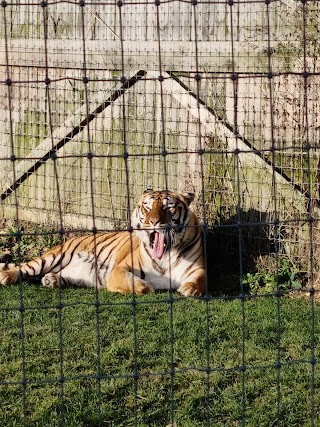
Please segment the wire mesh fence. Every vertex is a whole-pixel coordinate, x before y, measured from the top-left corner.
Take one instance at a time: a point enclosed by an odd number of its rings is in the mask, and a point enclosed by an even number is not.
[[[171,291],[142,296],[125,296],[85,289],[47,289],[20,281],[18,286],[2,287],[0,301],[2,328],[0,365],[1,415],[4,425],[75,426],[255,426],[320,425],[318,360],[319,188],[319,153],[320,119],[319,2],[309,0],[219,1],[71,1],[13,2],[2,0],[0,14],[0,101],[1,253],[3,269],[35,257],[71,236],[128,230],[132,211],[145,188],[196,193],[192,207],[202,227],[207,289],[202,297],[186,299]]]

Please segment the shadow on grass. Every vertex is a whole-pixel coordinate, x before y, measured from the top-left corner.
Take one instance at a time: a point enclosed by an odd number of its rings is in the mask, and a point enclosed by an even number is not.
[[[263,257],[276,252],[275,237],[275,225],[270,222],[268,213],[251,209],[248,211],[242,211],[236,216],[231,217],[225,220],[221,223],[210,228],[206,234],[205,245],[205,250],[208,279],[208,289],[211,295],[238,295],[241,291],[240,279],[243,274],[256,271],[259,260]]]

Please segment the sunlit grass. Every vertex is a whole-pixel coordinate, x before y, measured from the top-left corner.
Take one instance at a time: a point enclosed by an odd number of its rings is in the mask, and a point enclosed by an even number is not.
[[[177,427],[218,426],[296,426],[311,426],[312,416],[316,425],[320,425],[319,365],[310,363],[313,357],[319,358],[319,307],[306,300],[283,297],[279,300],[273,297],[259,297],[242,301],[238,299],[226,301],[212,299],[208,301],[181,298],[175,293],[171,301],[167,292],[136,298],[83,289],[51,290],[34,285],[3,287],[0,294],[1,337],[0,346],[0,418],[3,426],[84,426],[167,426],[174,420]]]

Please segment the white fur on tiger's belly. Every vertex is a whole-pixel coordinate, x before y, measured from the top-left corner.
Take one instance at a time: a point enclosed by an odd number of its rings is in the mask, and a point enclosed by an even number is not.
[[[101,289],[106,289],[107,285],[107,278],[111,269],[109,265],[102,264],[91,252],[82,251],[77,254],[69,264],[59,271],[47,273],[42,279],[42,284],[47,287],[58,287],[63,284],[63,280],[58,280],[58,278],[64,279],[66,283],[82,287],[87,287]]]

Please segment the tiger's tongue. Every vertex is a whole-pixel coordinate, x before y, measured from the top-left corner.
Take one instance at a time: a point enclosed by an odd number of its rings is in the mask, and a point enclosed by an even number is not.
[[[164,233],[160,233],[156,232],[155,235],[152,252],[151,255],[152,259],[161,259],[163,255],[164,251]]]

